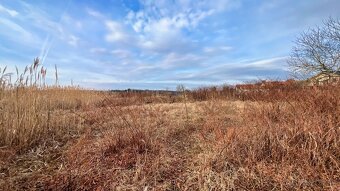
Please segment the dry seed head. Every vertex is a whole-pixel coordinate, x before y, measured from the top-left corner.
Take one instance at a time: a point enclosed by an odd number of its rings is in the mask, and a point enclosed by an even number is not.
[[[16,66],[15,65],[17,77],[19,74],[18,67]]]
[[[35,69],[37,69],[38,66],[40,61],[39,62],[39,58],[35,58],[34,60],[33,67]]]
[[[22,73],[20,76],[20,83],[21,85],[24,79],[24,75]]]
[[[26,66],[24,72],[25,75],[26,73],[29,69],[28,66]]]
[[[7,66],[5,66],[2,72],[2,74],[4,74],[7,68]]]
[[[44,69],[42,66],[41,71],[41,73],[40,71],[42,78],[45,78],[47,70],[48,69]]]
[[[41,67],[40,73],[43,77],[44,75],[44,71],[45,71],[43,67]]]

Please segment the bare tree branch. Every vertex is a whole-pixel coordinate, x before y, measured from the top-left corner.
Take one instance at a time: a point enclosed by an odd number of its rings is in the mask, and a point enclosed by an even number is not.
[[[338,19],[329,18],[329,19],[325,21],[323,27],[319,27],[312,28],[302,33],[296,40],[289,59],[288,62],[291,72],[297,76],[308,76],[313,75],[320,72],[335,73],[340,72],[340,20]]]

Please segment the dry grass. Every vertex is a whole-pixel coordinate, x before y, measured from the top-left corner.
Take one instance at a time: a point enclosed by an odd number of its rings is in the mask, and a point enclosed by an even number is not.
[[[340,92],[338,86],[328,86],[308,88],[296,84],[278,85],[242,92],[227,86],[220,88],[201,88],[192,92],[186,92],[186,100],[180,95],[146,92],[101,92],[87,91],[74,88],[39,86],[35,84],[9,85],[2,77],[0,93],[0,190],[231,190],[340,190],[340,149]]]
[[[88,104],[90,100],[94,99],[95,95],[96,94],[75,89],[62,89],[58,88],[38,89],[31,87],[29,88],[16,88],[3,92],[0,99],[0,107],[2,111],[0,114],[0,135],[2,139],[0,139],[0,146],[6,146],[15,147],[20,150],[29,148],[40,143],[47,138],[54,139],[58,139],[58,137],[63,136],[69,132],[81,130],[82,120],[78,116],[77,111]]]
[[[49,171],[54,169],[48,164],[56,162],[56,158],[64,150],[60,149],[70,140],[80,136],[84,130],[84,120],[81,111],[88,106],[95,103],[95,100],[99,100],[98,94],[94,92],[82,90],[78,88],[72,87],[46,86],[45,81],[46,69],[39,66],[39,60],[35,59],[31,66],[26,67],[23,74],[17,73],[17,79],[14,81],[10,74],[6,73],[6,69],[2,69],[0,76],[0,186],[9,186],[7,190],[15,189],[14,185],[18,185],[22,183],[15,181],[24,181],[26,177],[35,178],[31,175],[38,174],[44,170]],[[5,178],[10,176],[10,179]]]
[[[214,112],[207,119],[212,120],[207,124],[211,133],[204,133],[205,137],[212,136],[212,138],[203,140],[204,153],[200,161],[204,161],[199,167],[198,177],[203,176],[199,190],[228,190],[232,189],[241,190],[339,190],[340,186],[340,151],[339,147],[340,139],[340,94],[339,87],[330,86],[294,89],[295,94],[291,89],[282,90],[274,88],[260,94],[257,90],[253,95],[247,91],[247,96],[251,97],[252,102],[245,103],[240,114],[241,120],[237,126],[217,123],[220,119],[214,120],[219,115]],[[291,95],[278,97],[277,94]]]

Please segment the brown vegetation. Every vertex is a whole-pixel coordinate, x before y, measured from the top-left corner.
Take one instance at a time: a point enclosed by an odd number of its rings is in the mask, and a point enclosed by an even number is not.
[[[74,88],[50,87],[25,84],[14,85],[2,80],[0,91],[0,190],[232,190],[340,190],[340,86],[329,85],[309,87],[290,81],[286,83],[269,82],[260,86],[252,86],[252,91],[240,91],[230,86],[203,88],[186,92],[186,97],[171,93],[133,92],[99,92],[82,90]]]

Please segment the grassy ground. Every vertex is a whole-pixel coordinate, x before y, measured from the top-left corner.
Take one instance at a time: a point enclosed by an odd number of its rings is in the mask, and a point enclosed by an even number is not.
[[[233,92],[229,89],[218,90],[214,88],[187,92],[185,97],[181,95],[129,93],[113,93],[88,91],[71,88],[48,88],[40,89],[29,87],[1,89],[0,96],[0,190],[339,190],[340,186],[340,91],[338,87],[300,88],[288,86],[292,88],[274,88],[264,91]]]

